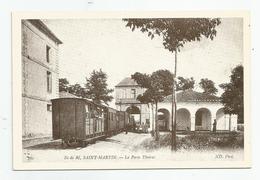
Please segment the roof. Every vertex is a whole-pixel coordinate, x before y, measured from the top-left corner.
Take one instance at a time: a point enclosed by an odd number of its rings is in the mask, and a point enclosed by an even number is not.
[[[214,95],[207,94],[198,92],[191,90],[188,90],[177,93],[176,96],[177,102],[219,102],[220,100],[220,98]],[[172,100],[172,95],[166,96],[163,102],[171,102]]]
[[[138,86],[137,82],[131,78],[129,77],[127,77],[125,78],[114,87],[121,87],[134,86]]]
[[[59,98],[81,98],[77,96],[67,92],[63,91],[61,92],[59,92]]]
[[[57,37],[42,21],[38,19],[29,19],[28,21],[33,25],[39,29],[40,31],[46,35],[55,42],[59,44],[62,44],[62,41],[58,38]]]
[[[94,104],[105,107],[108,107],[107,103],[106,105],[102,100],[101,103],[97,103],[93,102],[93,100],[86,98],[79,97],[75,95],[68,92],[62,91],[63,92],[59,92],[59,98],[75,98],[85,100]]]

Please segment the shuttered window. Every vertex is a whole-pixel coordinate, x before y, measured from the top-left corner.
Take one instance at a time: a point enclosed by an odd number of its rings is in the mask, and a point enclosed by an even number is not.
[[[47,92],[51,93],[52,91],[52,76],[51,72],[47,71]]]
[[[49,64],[50,60],[50,54],[51,50],[50,46],[46,45],[46,60]]]

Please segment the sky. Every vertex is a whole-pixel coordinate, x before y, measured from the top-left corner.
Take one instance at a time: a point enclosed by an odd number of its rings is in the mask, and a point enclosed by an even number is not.
[[[126,23],[120,19],[52,19],[43,21],[55,34],[63,43],[60,47],[59,65],[60,67],[60,78],[67,78],[71,84],[78,83],[85,84],[85,77],[89,77],[90,73],[94,70],[102,69],[108,76],[108,87],[112,88],[126,77],[129,77],[136,72],[151,73],[160,69],[167,69],[173,71],[174,65],[174,54],[165,49],[162,44],[160,37],[155,37],[152,41],[147,35],[138,30],[133,32],[127,27],[125,27]],[[221,23],[217,28],[217,35],[213,41],[205,38],[197,42],[191,42],[185,45],[178,54],[177,76],[190,77],[194,77],[196,84],[199,84],[201,78],[207,78],[214,81],[219,91],[219,96],[223,91],[217,86],[222,83],[229,82],[229,78],[232,68],[239,64],[243,64],[243,20],[239,18],[223,18]],[[196,85],[195,90],[200,91],[198,85]],[[115,104],[112,101],[111,105]]]

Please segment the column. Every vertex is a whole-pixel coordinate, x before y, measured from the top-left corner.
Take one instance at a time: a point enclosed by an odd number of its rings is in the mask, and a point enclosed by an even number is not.
[[[191,115],[191,129],[189,130],[194,131],[195,131],[195,114],[193,115]]]

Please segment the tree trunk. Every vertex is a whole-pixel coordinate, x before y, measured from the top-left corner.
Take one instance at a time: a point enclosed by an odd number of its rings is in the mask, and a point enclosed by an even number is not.
[[[158,111],[157,113],[158,109],[158,104],[159,103],[155,102],[155,108],[156,106],[155,111],[155,140],[158,141],[159,139],[159,134],[158,119]]]
[[[229,114],[229,131],[231,131],[231,114]]]
[[[175,50],[175,63],[174,70],[173,83],[172,100],[172,144],[171,149],[172,151],[176,151],[177,150],[177,146],[176,139],[177,141],[176,134],[176,119],[177,107],[176,98],[175,83],[177,75],[176,76],[177,70],[177,50]]]
[[[153,130],[155,130],[154,125],[154,120],[155,122],[154,115],[154,105],[155,104],[151,103],[152,115],[152,135],[154,136],[155,131]]]

